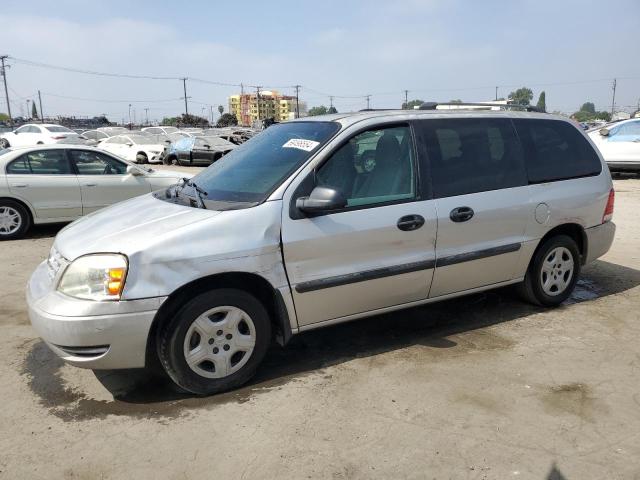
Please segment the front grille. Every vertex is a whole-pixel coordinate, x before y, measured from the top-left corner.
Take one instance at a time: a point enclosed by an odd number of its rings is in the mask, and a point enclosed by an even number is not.
[[[65,346],[55,345],[55,346],[71,356],[82,357],[98,357],[104,355],[109,349],[109,345],[90,346],[86,347]]]

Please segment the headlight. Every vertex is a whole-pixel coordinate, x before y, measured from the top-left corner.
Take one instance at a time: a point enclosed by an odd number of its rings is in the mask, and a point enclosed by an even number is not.
[[[125,283],[127,272],[127,260],[125,256],[118,254],[95,254],[81,257],[72,262],[66,269],[58,286],[58,291],[73,298],[99,301],[104,300],[119,300]]]

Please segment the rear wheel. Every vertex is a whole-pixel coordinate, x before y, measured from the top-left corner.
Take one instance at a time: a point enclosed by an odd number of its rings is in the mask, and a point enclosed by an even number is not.
[[[136,156],[136,163],[141,164],[147,164],[148,162],[148,158],[146,154],[142,153],[138,153]]]
[[[29,228],[31,223],[31,218],[29,213],[25,207],[19,203],[9,200],[0,200],[0,240],[8,240],[21,238]]]
[[[569,297],[575,288],[580,270],[580,254],[576,243],[571,237],[564,235],[559,235],[546,240],[536,252],[530,264],[524,281],[520,286],[520,292],[527,301],[538,305],[550,307],[559,305]]]
[[[179,311],[159,332],[158,344],[158,355],[165,370],[175,383],[184,389],[195,394],[206,395],[222,392],[242,385],[252,377],[267,351],[271,337],[271,330],[268,315],[263,305],[253,296],[243,291],[232,289],[215,289],[199,295],[184,305]]]
[[[0,147],[3,148],[9,148],[10,146],[10,144],[8,140],[4,138],[1,138],[0,141]]]

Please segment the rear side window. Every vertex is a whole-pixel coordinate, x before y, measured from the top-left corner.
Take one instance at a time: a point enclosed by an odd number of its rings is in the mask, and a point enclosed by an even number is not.
[[[574,126],[567,122],[555,120],[523,119],[515,119],[514,123],[525,150],[525,161],[529,183],[542,183],[596,175],[600,174],[602,168],[600,160],[595,151],[588,142]]]
[[[69,175],[74,173],[72,172],[64,150],[60,149],[54,150],[39,150],[25,154],[15,160],[7,166],[7,174],[28,174],[51,175]]]
[[[426,141],[431,170],[432,187],[435,198],[447,197],[520,186],[527,184],[522,148],[517,138],[510,120],[502,119],[479,118],[477,119],[446,119],[421,122],[422,131]]]

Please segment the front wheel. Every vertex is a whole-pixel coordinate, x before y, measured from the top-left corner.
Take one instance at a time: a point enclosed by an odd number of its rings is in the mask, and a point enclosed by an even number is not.
[[[248,293],[233,289],[214,289],[199,295],[184,305],[174,317],[160,330],[158,340],[158,355],[163,368],[177,385],[190,392],[201,395],[208,395],[229,390],[244,384],[252,377],[267,351],[271,338],[270,322],[267,312],[261,302]]]
[[[1,138],[0,141],[0,148],[9,148],[10,146],[10,144],[8,140],[4,138]]]
[[[140,153],[136,155],[136,163],[141,164],[147,164],[148,162],[148,158],[145,153]]]
[[[549,307],[558,306],[570,296],[576,285],[580,271],[580,254],[576,243],[571,237],[564,235],[558,235],[545,241],[536,252],[528,268],[524,281],[520,286],[520,292],[526,300],[537,305]]]

